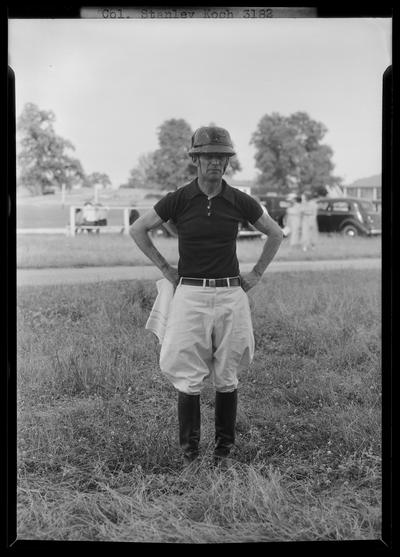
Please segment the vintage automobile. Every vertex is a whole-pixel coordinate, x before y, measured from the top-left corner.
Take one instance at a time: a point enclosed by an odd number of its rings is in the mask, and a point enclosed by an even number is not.
[[[334,198],[323,197],[318,199],[318,211],[317,220],[319,232],[326,233],[341,233],[351,237],[361,235],[371,236],[381,234],[381,212],[372,201],[355,198],[346,197]],[[262,204],[266,207],[271,217],[283,228],[285,228],[287,207],[291,204],[285,196],[275,195],[265,195],[261,197]]]
[[[374,205],[371,201],[347,197],[349,198],[320,198],[318,201],[318,212],[317,219],[319,232],[325,232],[332,233],[339,232],[347,236],[353,237],[360,235],[372,236],[381,234],[381,213],[377,211]]]
[[[258,196],[258,197],[267,210],[269,215],[283,228],[285,227],[286,219],[286,213],[287,209],[290,205],[290,202],[286,196],[282,195],[268,194]]]

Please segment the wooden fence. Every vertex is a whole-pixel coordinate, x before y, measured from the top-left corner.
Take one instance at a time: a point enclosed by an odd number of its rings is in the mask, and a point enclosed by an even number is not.
[[[103,211],[118,210],[122,212],[121,225],[90,225],[77,222],[76,215],[76,211],[84,207],[75,205],[69,207],[69,222],[65,227],[39,228],[17,228],[17,234],[64,234],[68,236],[75,236],[79,233],[86,231],[86,232],[103,233],[118,233],[128,235],[130,225],[129,218],[131,210],[135,210],[142,214],[153,206],[100,206]]]

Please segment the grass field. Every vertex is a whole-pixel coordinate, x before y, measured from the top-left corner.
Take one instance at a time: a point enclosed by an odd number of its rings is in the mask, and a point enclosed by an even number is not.
[[[214,392],[208,383],[202,395],[202,461],[198,473],[192,476],[182,473],[177,434],[176,393],[159,373],[157,339],[143,327],[156,293],[154,282],[141,281],[49,287],[25,287],[18,290],[18,538],[23,539],[201,543],[380,539],[381,515],[380,425],[381,421],[380,318],[380,272],[343,270],[326,272],[271,274],[253,291],[256,356],[251,368],[240,377],[235,465],[225,473],[210,467],[213,440]]]
[[[84,234],[74,237],[68,237],[61,235],[47,235],[17,236],[17,267],[22,268],[69,267],[127,265],[147,265],[152,264],[137,247],[129,236]],[[287,239],[283,241],[275,259],[284,261],[293,260],[338,259],[358,257],[381,257],[381,237],[369,238],[361,237],[349,238],[338,235],[331,235],[321,234],[314,250],[305,253],[296,248],[291,248]],[[263,240],[257,239],[240,239],[237,243],[237,253],[240,262],[256,262],[261,252]],[[176,264],[178,259],[177,239],[154,238],[155,244],[170,263]]]

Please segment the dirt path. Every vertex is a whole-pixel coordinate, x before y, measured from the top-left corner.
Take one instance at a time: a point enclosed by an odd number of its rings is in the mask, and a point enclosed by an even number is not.
[[[42,269],[17,269],[17,287],[34,286],[96,282],[115,280],[158,279],[162,276],[159,270],[153,266],[119,266],[115,267],[58,268]],[[266,272],[291,272],[315,270],[335,270],[344,268],[367,269],[381,269],[381,258],[361,258],[357,259],[324,260],[316,261],[273,261]],[[248,272],[253,267],[253,263],[241,264],[241,272]]]

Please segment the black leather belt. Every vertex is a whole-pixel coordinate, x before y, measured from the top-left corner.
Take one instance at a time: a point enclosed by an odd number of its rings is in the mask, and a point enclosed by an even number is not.
[[[199,286],[212,287],[219,287],[240,286],[241,282],[240,277],[232,277],[212,279],[192,278],[182,277],[180,280],[180,284],[187,285]]]

